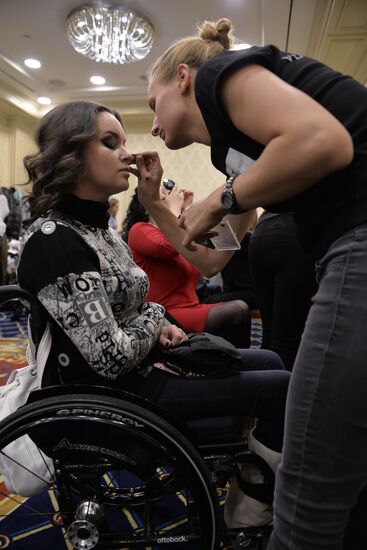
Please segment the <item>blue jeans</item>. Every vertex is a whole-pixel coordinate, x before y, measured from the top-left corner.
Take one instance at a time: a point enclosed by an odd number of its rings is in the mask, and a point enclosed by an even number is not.
[[[275,517],[274,530],[268,550],[361,550],[366,548],[366,535],[361,533],[367,518],[366,501],[367,473],[367,224],[347,232],[334,242],[317,266],[319,289],[313,300],[291,378],[287,404],[285,434],[282,463],[277,474],[275,497]]]

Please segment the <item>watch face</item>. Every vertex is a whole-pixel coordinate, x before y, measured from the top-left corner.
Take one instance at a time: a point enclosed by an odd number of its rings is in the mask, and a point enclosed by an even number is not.
[[[233,204],[233,199],[232,194],[227,192],[222,194],[221,199],[222,205],[225,210],[232,208]]]

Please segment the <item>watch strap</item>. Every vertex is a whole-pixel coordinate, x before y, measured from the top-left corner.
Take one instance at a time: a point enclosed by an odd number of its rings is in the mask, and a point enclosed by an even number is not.
[[[243,209],[238,206],[238,204],[233,188],[233,184],[236,177],[237,176],[229,176],[226,181],[223,191],[222,195],[230,193],[231,195],[233,204],[231,208],[226,208],[226,212],[229,214],[240,214],[244,213],[248,211],[247,209]]]

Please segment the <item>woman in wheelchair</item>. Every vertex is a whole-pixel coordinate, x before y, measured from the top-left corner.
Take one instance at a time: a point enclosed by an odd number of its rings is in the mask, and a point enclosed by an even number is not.
[[[289,374],[283,370],[280,360],[265,351],[255,351],[257,370],[251,370],[251,350],[247,350],[243,370],[224,378],[186,378],[175,375],[164,364],[152,365],[151,352],[157,347],[175,347],[188,338],[179,327],[165,323],[163,306],[143,301],[149,289],[146,275],[133,261],[128,247],[118,235],[108,229],[108,200],[110,196],[128,190],[130,173],[136,174],[147,204],[155,200],[162,174],[157,152],[130,154],[126,148],[126,135],[122,121],[118,113],[102,105],[85,102],[74,102],[57,106],[42,118],[36,136],[38,152],[25,157],[25,165],[32,188],[28,198],[32,222],[27,232],[18,270],[18,283],[41,304],[51,330],[52,343],[43,378],[42,387],[81,384],[112,387],[128,391],[154,401],[187,423],[196,419],[227,415],[258,418],[248,442],[275,472],[282,447],[284,411]],[[249,497],[238,507],[238,495],[234,489],[228,495],[225,511],[226,524],[231,527],[270,523],[272,518],[270,507]]]

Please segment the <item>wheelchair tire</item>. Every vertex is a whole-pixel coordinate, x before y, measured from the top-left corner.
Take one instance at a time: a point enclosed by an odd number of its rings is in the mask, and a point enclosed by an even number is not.
[[[39,496],[32,497],[25,502],[18,496],[5,494],[2,486],[0,492],[13,502],[23,502],[23,507],[33,516],[38,514],[43,523],[55,524],[55,515],[65,538],[72,537],[73,548],[143,548],[150,546],[155,549],[171,544],[178,548],[214,550],[219,547],[219,509],[217,497],[208,471],[199,453],[182,433],[158,415],[126,399],[82,393],[49,397],[23,407],[0,423],[0,455],[8,445],[26,433],[55,463],[55,476],[50,488],[59,507],[49,513],[44,510]],[[0,534],[10,541],[9,547],[51,547],[43,529],[43,539],[37,536],[33,542],[32,529],[29,536],[19,537],[14,527],[8,526],[7,518],[0,523]],[[174,507],[179,508],[178,518],[169,519],[168,514]]]

